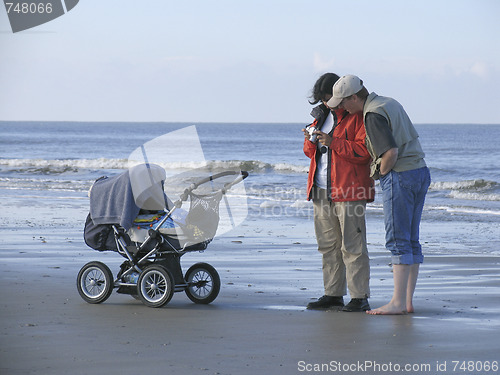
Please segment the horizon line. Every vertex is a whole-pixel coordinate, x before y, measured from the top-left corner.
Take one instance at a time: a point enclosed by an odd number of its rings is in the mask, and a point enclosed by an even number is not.
[[[116,124],[120,123],[127,124],[146,123],[153,124],[189,124],[194,125],[201,124],[232,124],[236,125],[253,124],[288,124],[292,125],[303,124],[306,122],[279,122],[275,121],[263,122],[256,122],[244,121],[240,122],[230,121],[131,121],[109,120],[90,120],[92,121],[85,120],[0,120],[0,123],[5,123],[9,122],[14,123],[39,123],[43,122],[52,123],[111,123]],[[495,125],[500,125],[500,123],[482,123],[460,122],[427,122],[423,123],[419,122],[414,122],[415,125],[488,125],[486,126]]]

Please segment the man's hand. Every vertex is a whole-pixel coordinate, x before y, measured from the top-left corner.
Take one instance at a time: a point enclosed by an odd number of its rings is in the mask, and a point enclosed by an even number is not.
[[[380,170],[380,174],[383,176],[389,173],[397,162],[398,154],[398,148],[394,148],[387,150],[381,157]]]

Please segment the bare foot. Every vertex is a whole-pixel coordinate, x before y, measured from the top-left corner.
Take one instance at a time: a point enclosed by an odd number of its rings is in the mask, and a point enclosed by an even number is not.
[[[407,310],[406,308],[407,313],[414,313],[414,308],[412,304],[407,304]]]
[[[366,312],[367,314],[374,315],[404,315],[408,313],[408,311],[402,308],[393,305],[393,304],[389,303],[389,304],[383,306],[379,308],[367,311]]]

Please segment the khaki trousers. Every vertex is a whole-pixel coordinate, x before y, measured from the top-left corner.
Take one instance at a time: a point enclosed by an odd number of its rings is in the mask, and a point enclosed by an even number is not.
[[[313,195],[314,217],[315,230],[319,251],[322,255],[324,288],[327,296],[343,296],[347,294],[348,287],[351,298],[368,298],[370,293],[369,288],[370,268],[366,240],[366,224],[365,219],[366,201],[340,202],[331,202],[327,200],[327,190],[314,187]]]

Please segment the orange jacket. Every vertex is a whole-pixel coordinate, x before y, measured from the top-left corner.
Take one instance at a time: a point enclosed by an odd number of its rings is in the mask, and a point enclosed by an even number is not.
[[[365,144],[366,133],[363,121],[362,113],[350,114],[342,109],[337,109],[334,114],[336,126],[333,131],[331,144],[328,151],[331,156],[328,167],[329,175],[329,195],[332,201],[351,201],[366,200],[371,203],[374,199],[374,181],[370,177],[370,164],[371,158]],[[321,155],[316,145],[305,139],[303,149],[306,156],[311,159],[307,186],[307,198],[311,200],[311,191],[314,184],[314,176],[316,172],[317,159]],[[325,106],[320,106],[324,114],[317,117],[312,125],[320,128],[326,118],[327,110]],[[319,112],[313,110],[312,114]]]

